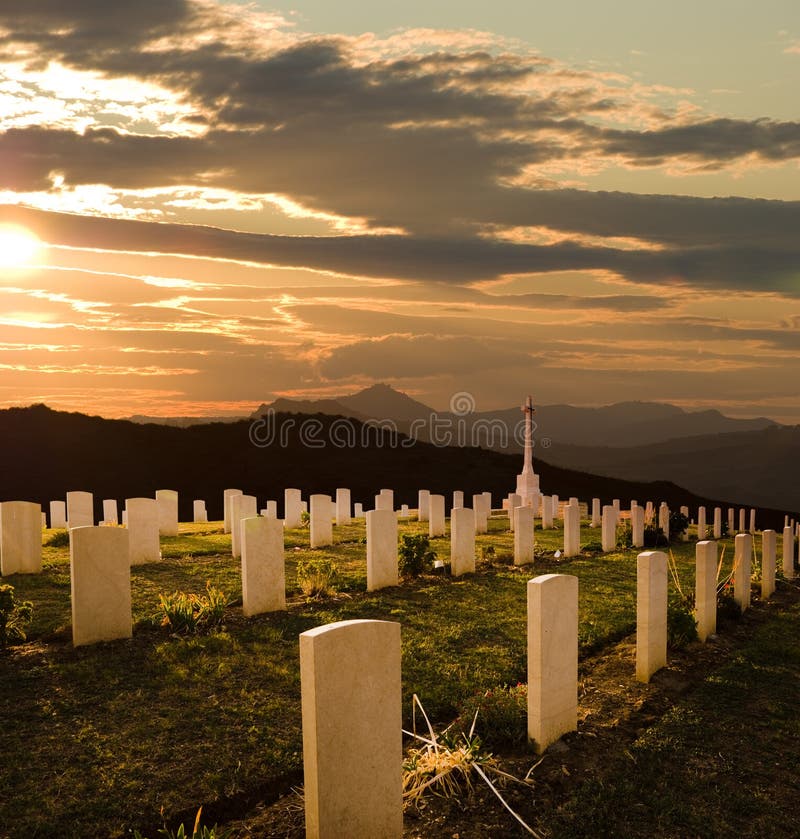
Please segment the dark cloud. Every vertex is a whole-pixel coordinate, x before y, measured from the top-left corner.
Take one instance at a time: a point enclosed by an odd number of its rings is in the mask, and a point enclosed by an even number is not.
[[[47,242],[70,246],[197,255],[338,272],[350,275],[447,282],[461,284],[509,275],[581,270],[610,271],[637,283],[717,289],[742,289],[771,290],[794,296],[800,295],[796,277],[800,247],[767,249],[745,245],[646,251],[622,250],[567,242],[549,246],[528,245],[484,239],[459,239],[383,236],[300,237],[260,235],[206,227],[154,223],[50,213],[13,206],[0,206],[0,221],[23,223]]]

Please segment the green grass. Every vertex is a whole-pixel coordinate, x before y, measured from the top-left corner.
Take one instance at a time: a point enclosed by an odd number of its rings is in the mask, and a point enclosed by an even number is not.
[[[236,605],[229,606],[222,631],[190,638],[170,636],[152,624],[161,594],[178,590],[204,594],[207,580],[241,604],[240,565],[230,557],[230,539],[217,523],[181,526],[180,536],[162,539],[162,561],[131,569],[134,639],[74,649],[70,643],[69,548],[45,548],[42,575],[9,577],[19,597],[35,603],[28,642],[0,658],[0,790],[0,837],[120,837],[133,827],[154,835],[162,806],[167,817],[189,818],[202,803],[210,817],[270,796],[301,780],[300,689],[298,667],[298,633],[331,621],[359,618],[394,619],[402,624],[404,716],[410,717],[412,693],[418,693],[435,722],[448,723],[464,699],[485,689],[526,680],[526,582],[538,573],[574,573],[580,580],[579,638],[582,656],[600,649],[634,629],[636,550],[556,560],[553,553],[562,546],[562,531],[537,531],[537,558],[533,569],[479,561],[477,573],[456,580],[436,575],[367,594],[363,521],[335,530],[333,547],[311,551],[306,527],[286,532],[287,612],[245,619]],[[339,594],[326,600],[308,601],[299,592],[295,570],[298,557],[329,556],[339,566]],[[477,550],[492,544],[499,560],[514,549],[504,518],[494,518],[488,535],[478,538]],[[694,542],[675,547],[684,586],[693,587]],[[449,537],[431,540],[439,558],[449,561]],[[400,524],[400,534],[426,532],[426,526],[412,520]],[[583,531],[584,544],[596,537],[588,528]]]

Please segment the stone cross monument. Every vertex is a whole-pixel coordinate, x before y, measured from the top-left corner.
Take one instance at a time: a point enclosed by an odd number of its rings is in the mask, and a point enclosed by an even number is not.
[[[522,472],[517,476],[516,493],[521,497],[523,506],[533,506],[536,511],[538,507],[540,495],[539,484],[539,478],[533,470],[532,457],[533,439],[532,416],[535,412],[533,405],[532,397],[529,395],[521,409],[525,416],[524,459]]]

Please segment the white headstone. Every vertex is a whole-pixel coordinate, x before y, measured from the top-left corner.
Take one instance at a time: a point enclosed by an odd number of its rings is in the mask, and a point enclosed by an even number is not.
[[[617,542],[616,534],[617,516],[617,511],[612,505],[604,505],[602,509],[602,530],[601,535],[603,552],[607,553],[616,550]]]
[[[267,500],[263,515],[265,517],[274,520],[278,520],[278,509],[276,500]],[[283,523],[281,520],[281,525],[283,528]]]
[[[728,508],[727,514],[728,526],[728,531],[729,537],[733,535],[735,531],[735,510],[732,508]]]
[[[24,501],[7,501],[0,504],[0,574],[4,577],[14,574],[39,574],[42,569],[42,549],[41,504]]]
[[[324,547],[333,544],[332,520],[333,516],[333,503],[330,496],[322,494],[315,494],[310,497],[310,544],[312,548]]]
[[[568,504],[564,506],[564,557],[571,557],[580,554],[580,511],[578,506]]]
[[[230,513],[231,507],[231,499],[235,496],[244,494],[240,489],[229,488],[224,490],[223,495],[224,533],[231,533],[231,517]]]
[[[153,498],[132,498],[125,501],[128,537],[129,564],[133,566],[160,561],[159,521],[158,502]]]
[[[762,532],[762,578],[761,597],[766,600],[774,593],[775,589],[776,563],[776,532],[770,528]]]
[[[667,604],[668,584],[667,575],[668,569],[666,553],[658,551],[640,553],[637,559],[637,629],[636,652],[636,677],[638,681],[648,682],[654,673],[666,665],[667,637]]]
[[[718,540],[722,538],[722,511],[720,507],[715,507],[714,514],[713,535],[715,540]]]
[[[423,522],[429,521],[429,507],[430,491],[425,489],[423,490],[419,490],[418,495],[418,521]]]
[[[701,506],[698,508],[697,529],[697,535],[698,541],[702,541],[706,540],[707,529],[706,514],[706,510],[705,506]]]
[[[716,633],[717,594],[716,586],[718,555],[717,543],[713,541],[699,541],[696,546],[695,617],[697,624],[698,639],[704,643],[708,637]]]
[[[287,488],[284,492],[284,524],[285,528],[296,528],[300,526],[302,522],[302,505],[301,490],[293,488]]]
[[[410,517],[409,505],[405,504],[401,504],[400,517],[406,519]]]
[[[751,508],[749,516],[749,532],[753,535],[756,531],[756,510]]]
[[[507,500],[507,508],[509,520],[509,530],[513,532],[514,528],[514,511],[516,507],[522,506],[522,499],[520,495],[516,493],[509,493]]]
[[[782,566],[783,574],[786,579],[794,579],[794,534],[792,526],[786,526],[783,531],[782,546]]]
[[[262,613],[282,610],[286,609],[285,587],[284,528],[282,520],[257,516],[242,519],[240,524],[242,540],[241,563],[243,610],[245,617]]]
[[[514,509],[514,565],[519,566],[533,563],[534,559],[535,538],[534,527],[534,510],[528,506],[519,506]]]
[[[196,523],[204,523],[208,521],[206,505],[205,500],[199,499],[193,500],[193,521]]]
[[[631,508],[632,547],[639,548],[644,546],[645,510],[646,509],[638,505]]]
[[[736,535],[734,542],[734,564],[735,568],[734,577],[734,598],[743,613],[749,607],[751,600],[752,548],[752,535],[748,533],[741,533]]]
[[[178,536],[178,492],[173,490],[162,489],[156,491],[155,496],[158,504],[159,530],[160,535],[165,536]]]
[[[564,734],[577,729],[578,688],[578,578],[570,575],[550,574],[534,578],[527,583],[528,734],[537,753],[541,753]]]
[[[592,509],[590,526],[593,528],[601,525],[601,504],[599,498],[592,498]]]
[[[453,577],[468,573],[473,573],[475,569],[475,539],[476,531],[474,510],[462,507],[452,510],[451,517],[451,573]]]
[[[443,495],[435,494],[429,495],[429,537],[441,536],[445,535],[445,499]]]
[[[339,526],[349,525],[351,522],[351,492],[349,488],[337,488],[335,497],[336,519],[336,525]]]
[[[131,586],[130,582],[129,535],[123,528],[103,527],[77,527],[70,530],[70,556],[72,635],[74,646],[132,637]]]
[[[104,499],[102,503],[103,507],[103,520],[108,524],[113,524],[115,525],[119,523],[117,502],[116,499]]]
[[[238,560],[241,556],[242,534],[241,522],[245,519],[257,516],[258,512],[257,497],[249,495],[242,494],[231,497],[230,506],[231,538],[232,556]]]
[[[92,493],[83,491],[71,491],[66,494],[67,519],[69,528],[90,526],[94,525],[93,497]]]
[[[354,518],[360,519],[364,517],[363,504],[360,502],[356,502],[354,505]]]
[[[397,517],[392,509],[381,509],[367,512],[366,516],[367,562],[367,590],[372,591],[386,587],[395,586],[399,584],[398,567],[398,535]]]
[[[457,490],[453,492],[452,509],[464,508],[464,495],[463,491]]]
[[[541,500],[542,510],[541,523],[542,529],[553,529],[554,513],[553,499],[549,496],[543,495]]]
[[[50,527],[62,529],[67,527],[66,507],[65,501],[55,500],[50,502]]]
[[[659,526],[663,533],[665,538],[669,541],[670,537],[670,511],[666,502],[662,502],[659,508]]]
[[[383,621],[351,620],[318,627],[300,634],[300,655],[305,820],[306,838],[311,839],[401,839],[403,831],[402,773],[401,653],[400,624]]]
[[[738,532],[745,532],[746,528],[746,512],[744,508],[739,508],[739,525]]]

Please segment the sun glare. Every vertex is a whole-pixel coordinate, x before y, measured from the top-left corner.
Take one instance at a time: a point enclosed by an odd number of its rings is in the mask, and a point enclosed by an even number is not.
[[[0,268],[10,268],[23,267],[31,263],[41,248],[41,242],[34,234],[22,227],[11,225],[0,225]]]

